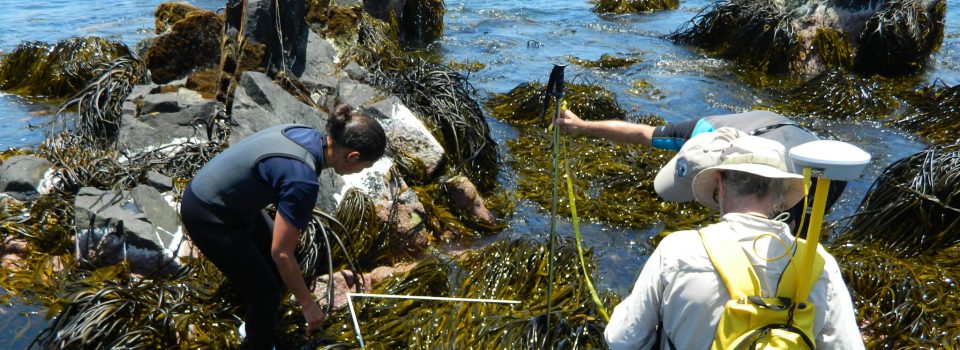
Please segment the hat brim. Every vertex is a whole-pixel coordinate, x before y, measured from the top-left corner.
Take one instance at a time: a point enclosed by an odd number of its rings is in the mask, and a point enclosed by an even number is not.
[[[676,169],[677,162],[680,155],[675,156],[659,170],[654,180],[654,188],[657,194],[664,200],[672,202],[688,202],[696,200],[690,187],[683,186],[683,182],[677,180]]]
[[[705,206],[715,209],[720,209],[719,203],[715,200],[713,195],[716,189],[718,183],[714,174],[720,171],[739,171],[769,178],[775,178],[787,180],[786,185],[781,203],[774,203],[783,205],[783,209],[787,209],[793,206],[803,198],[803,177],[800,175],[786,172],[770,166],[759,164],[742,163],[740,164],[729,164],[719,165],[705,169],[695,176],[693,183],[693,194],[696,200]]]

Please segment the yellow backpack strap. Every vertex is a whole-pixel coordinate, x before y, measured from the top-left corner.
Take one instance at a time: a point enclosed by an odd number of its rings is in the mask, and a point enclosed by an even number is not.
[[[759,280],[746,254],[728,232],[717,232],[717,225],[711,225],[698,231],[701,236],[702,242],[714,266],[720,275],[730,294],[732,299],[736,300],[762,294]]]
[[[792,258],[783,272],[779,281],[777,291],[777,295],[783,297],[787,297],[797,302],[806,302],[810,293],[823,271],[825,261],[822,255],[823,247],[818,245],[817,254],[814,255],[814,261],[809,276],[805,276],[810,282],[804,285],[808,287],[803,291],[797,291],[798,272],[797,259],[798,254],[806,249],[807,242],[803,239],[797,239],[796,249],[793,253]]]

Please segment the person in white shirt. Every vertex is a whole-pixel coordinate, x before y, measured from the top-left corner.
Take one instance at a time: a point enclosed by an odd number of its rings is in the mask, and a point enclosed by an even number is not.
[[[661,349],[709,349],[713,343],[719,320],[725,304],[731,297],[704,247],[697,230],[675,232],[664,238],[645,264],[630,295],[617,305],[604,332],[606,341],[611,349],[651,349],[659,342]],[[720,164],[699,170],[692,183],[692,190],[698,202],[721,211],[722,221],[714,225],[735,237],[758,275],[764,295],[775,295],[778,281],[789,260],[784,249],[795,242],[787,225],[768,216],[794,204],[803,198],[802,176],[787,172],[784,160],[784,147],[776,142],[753,136],[742,136],[731,141],[726,139],[721,147]],[[818,349],[863,349],[864,345],[858,327],[852,302],[836,261],[831,255],[821,250],[826,264],[808,299],[815,305],[814,339]],[[714,137],[704,136],[698,140],[692,139],[679,151],[695,163],[698,155],[689,152],[703,152],[710,147],[695,143],[713,141]]]

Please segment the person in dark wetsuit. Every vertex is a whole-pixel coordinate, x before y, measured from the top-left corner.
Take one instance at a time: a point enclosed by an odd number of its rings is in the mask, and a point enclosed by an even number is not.
[[[196,175],[184,192],[180,210],[185,229],[194,244],[233,284],[246,303],[244,319],[246,335],[242,348],[271,349],[276,314],[281,302],[284,286],[290,290],[301,307],[308,326],[308,335],[321,328],[325,315],[306,286],[294,253],[300,234],[311,218],[319,190],[318,176],[323,168],[331,168],[340,175],[355,173],[369,167],[384,154],[386,142],[384,130],[376,120],[366,114],[354,111],[348,106],[340,106],[328,121],[326,134],[306,126],[289,124],[276,126],[257,132],[229,148],[208,162]],[[276,205],[277,213],[272,220],[263,209],[270,204]]]
[[[617,120],[585,121],[571,111],[565,109],[560,118],[553,122],[566,132],[578,135],[588,135],[607,139],[615,142],[640,144],[666,150],[679,151],[689,139],[700,134],[711,132],[722,127],[732,127],[746,134],[760,137],[779,142],[788,152],[792,148],[808,142],[819,140],[819,138],[790,119],[770,111],[758,110],[735,114],[709,116],[661,126],[654,126]],[[665,200],[676,202],[694,201],[693,192],[685,190],[668,189],[660,185],[662,177],[685,176],[689,182],[696,174],[687,174],[674,168],[677,164],[675,159],[660,170],[655,183],[655,191]],[[790,215],[788,223],[795,232],[797,237],[805,238],[809,217],[803,227],[797,228],[802,213],[805,207],[810,208],[801,201],[787,211]],[[832,180],[827,201],[827,211],[835,204],[844,190],[846,182]],[[787,162],[788,170],[794,173],[802,174],[802,169],[794,169],[792,162]],[[812,182],[810,193],[814,193],[816,181]],[[812,194],[808,200],[812,204]]]

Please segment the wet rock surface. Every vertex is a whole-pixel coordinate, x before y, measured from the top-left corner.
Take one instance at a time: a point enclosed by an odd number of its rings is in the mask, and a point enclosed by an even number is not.
[[[39,194],[38,189],[45,173],[52,168],[52,163],[45,159],[34,156],[14,156],[0,163],[0,191],[8,194],[20,200],[26,200],[31,197]]]
[[[325,130],[327,118],[326,114],[303,103],[291,95],[263,73],[255,72],[244,72],[240,79],[239,85],[235,94],[233,109],[233,119],[235,121],[230,138],[232,144],[256,132],[278,124],[291,123],[303,124],[321,130]]]

